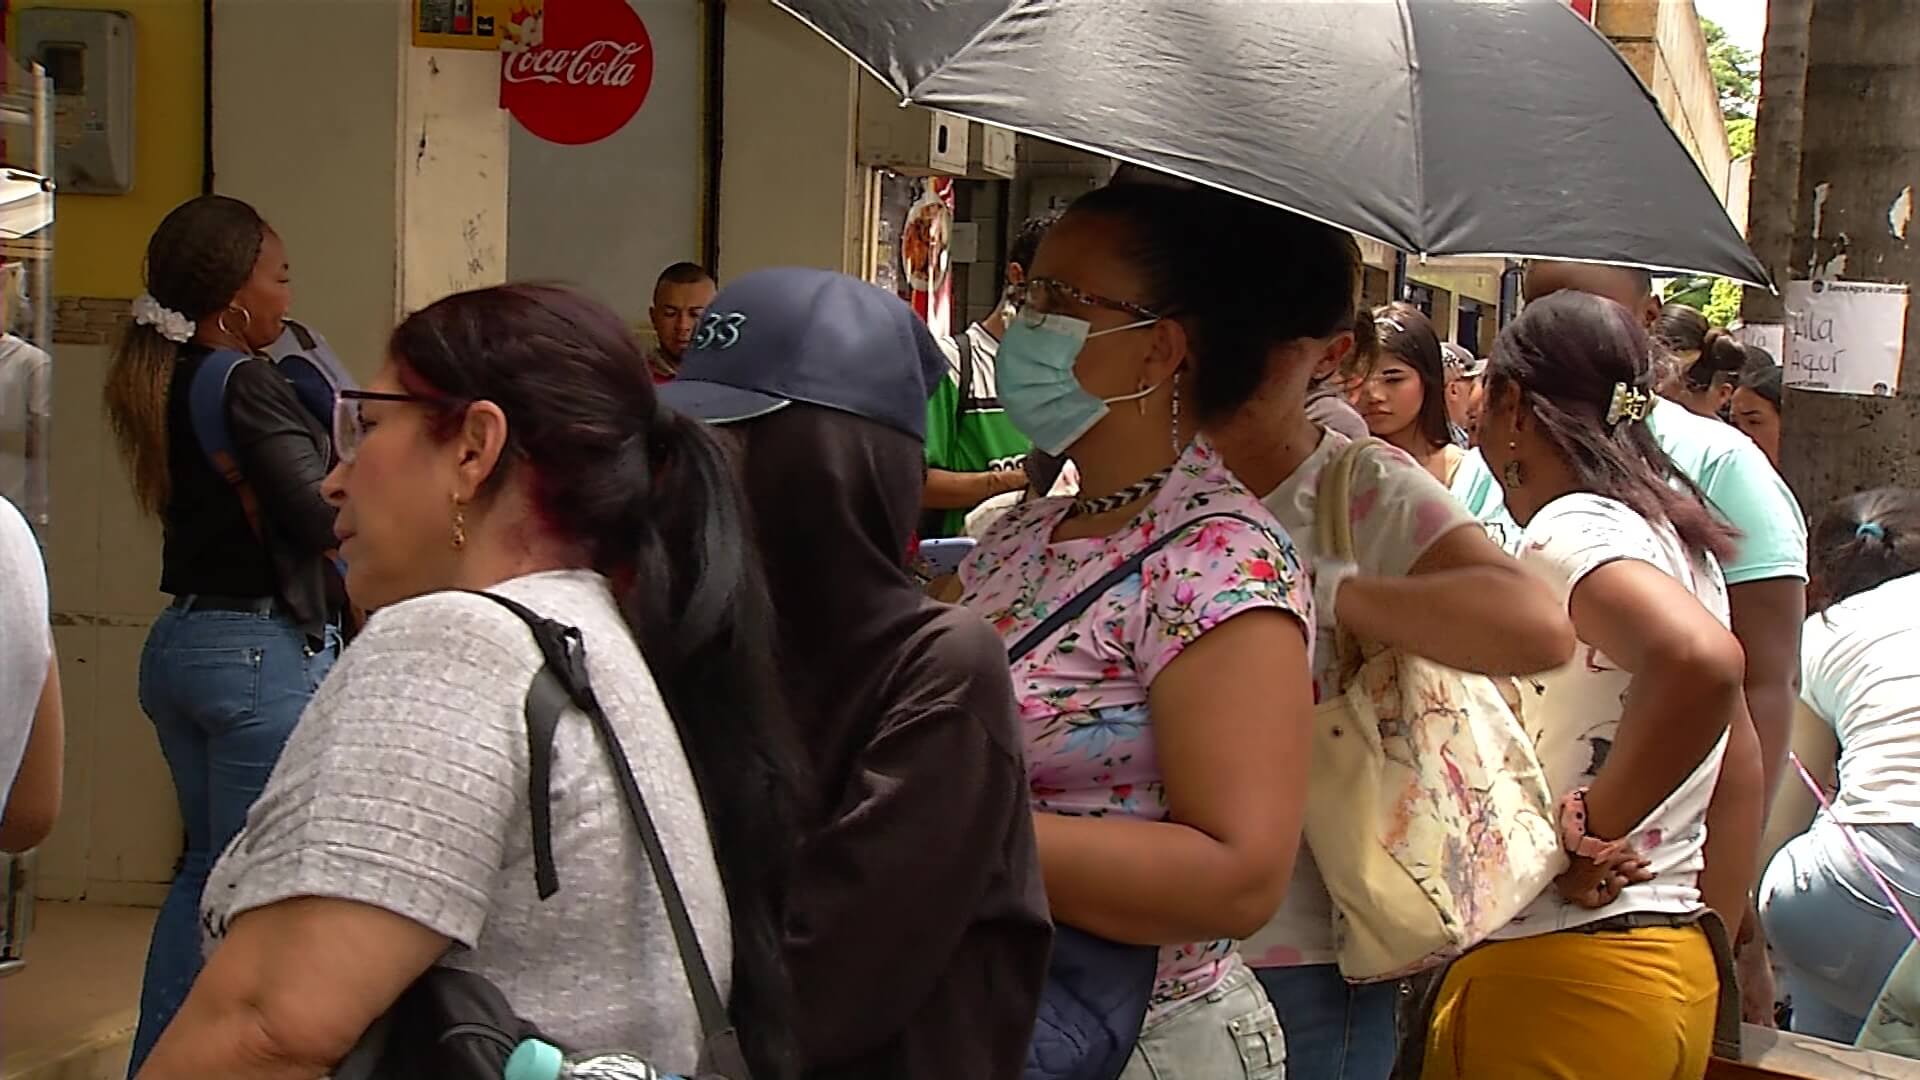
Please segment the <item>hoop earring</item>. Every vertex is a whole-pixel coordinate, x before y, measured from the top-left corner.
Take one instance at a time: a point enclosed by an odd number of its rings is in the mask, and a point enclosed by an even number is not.
[[[458,551],[465,548],[467,541],[467,536],[465,528],[464,505],[456,494],[453,498],[453,517],[450,543],[453,550]]]
[[[225,335],[230,338],[236,338],[244,345],[246,340],[244,335],[251,326],[251,318],[250,311],[243,306],[237,305],[230,305],[227,309],[223,310],[216,319],[216,326]],[[228,327],[225,320],[228,311],[237,310],[241,312],[244,321],[242,330],[237,334]]]

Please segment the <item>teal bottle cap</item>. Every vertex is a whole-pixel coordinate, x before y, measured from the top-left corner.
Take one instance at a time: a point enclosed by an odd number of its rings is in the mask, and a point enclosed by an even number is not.
[[[530,1039],[521,1042],[508,1059],[503,1075],[503,1080],[560,1080],[564,1059],[561,1049],[542,1041]]]

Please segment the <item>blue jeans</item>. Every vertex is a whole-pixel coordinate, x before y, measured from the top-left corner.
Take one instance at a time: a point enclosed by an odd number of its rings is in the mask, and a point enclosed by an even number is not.
[[[282,616],[169,608],[157,620],[144,644],[139,677],[140,704],[153,723],[175,785],[187,839],[182,862],[158,916],[146,966],[129,1076],[134,1075],[185,998],[203,963],[198,907],[212,864],[242,826],[311,695],[339,655],[339,638],[330,629],[325,649],[311,650],[303,633]]]
[[[1877,884],[1861,866],[1836,824],[1822,814],[1808,831],[1786,843],[1766,868],[1757,898],[1769,945],[1783,972],[1782,987],[1792,999],[1792,1031],[1852,1045],[1890,973],[1913,939]],[[1890,880],[1909,913],[1920,919],[1920,834],[1910,826],[1857,826],[1860,843]]]
[[[1256,968],[1255,973],[1277,1011],[1286,1040],[1288,1080],[1388,1080],[1397,1057],[1399,982],[1353,985],[1346,982],[1335,964]]]

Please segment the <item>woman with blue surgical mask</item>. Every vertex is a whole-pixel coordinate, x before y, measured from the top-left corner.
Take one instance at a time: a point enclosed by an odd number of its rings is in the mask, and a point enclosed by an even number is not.
[[[1079,494],[1024,502],[999,519],[961,570],[962,602],[992,622],[1009,645],[1043,872],[1055,924],[1108,941],[1158,949],[1146,1016],[1121,1080],[1282,1077],[1285,1053],[1277,1016],[1235,945],[1274,914],[1291,874],[1304,812],[1310,714],[1311,589],[1289,538],[1200,433],[1203,424],[1237,410],[1260,383],[1264,358],[1244,348],[1243,284],[1220,275],[1217,253],[1233,248],[1237,200],[1208,194],[1165,204],[1161,189],[1123,184],[1083,196],[1044,238],[998,355],[999,393],[1009,416],[1044,452],[1069,455],[1081,471]]]

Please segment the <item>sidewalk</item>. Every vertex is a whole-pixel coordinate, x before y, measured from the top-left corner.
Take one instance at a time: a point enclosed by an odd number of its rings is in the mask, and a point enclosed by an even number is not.
[[[155,913],[153,909],[42,901],[36,911],[36,926],[26,946],[27,967],[17,974],[0,979],[0,1080],[119,1080],[123,1078],[136,1020],[140,981]]]

